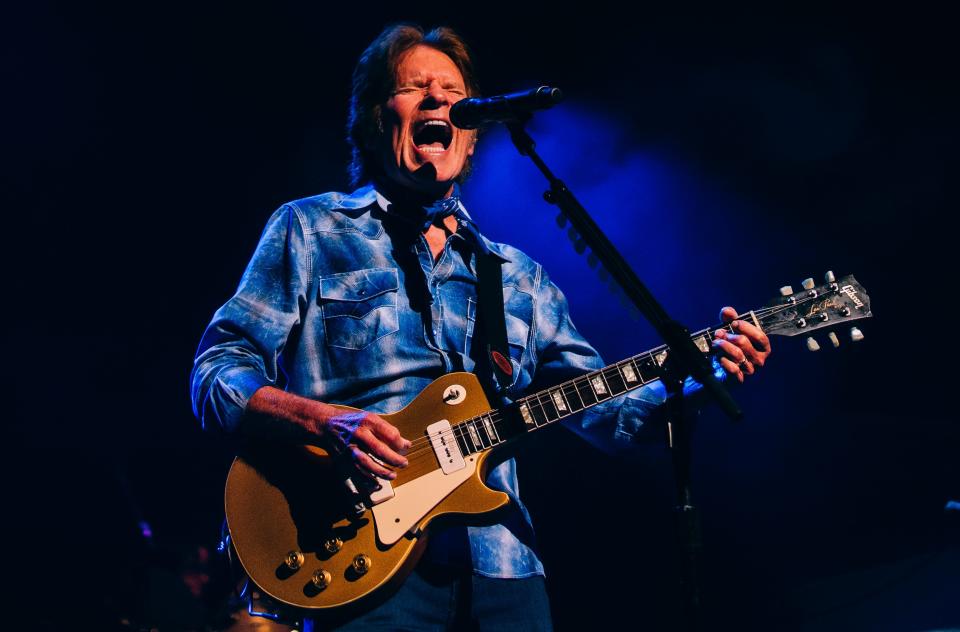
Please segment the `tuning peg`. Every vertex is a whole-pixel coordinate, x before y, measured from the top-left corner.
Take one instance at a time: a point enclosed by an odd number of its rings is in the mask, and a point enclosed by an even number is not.
[[[792,295],[794,292],[792,286],[788,285],[780,288],[780,295],[786,297]]]
[[[862,332],[856,327],[852,327],[850,331],[851,340],[854,342],[858,342],[863,340],[864,336]]]
[[[832,344],[835,348],[839,347],[840,343],[838,338],[835,332],[829,332],[828,337]]]
[[[556,217],[556,221],[557,225],[561,228],[565,227],[567,223],[567,220],[565,216],[561,213],[559,213]]]
[[[828,284],[835,283],[836,279],[835,278],[834,272],[832,270],[826,272],[824,278],[826,283]]]
[[[597,256],[591,251],[587,256],[587,260],[588,266],[592,268],[597,266],[599,260]]]
[[[806,337],[806,344],[809,351],[815,352],[820,350],[820,346],[818,342],[812,337]]]
[[[813,279],[811,278],[806,278],[802,283],[802,287],[807,290],[811,290],[815,288],[815,283]]]

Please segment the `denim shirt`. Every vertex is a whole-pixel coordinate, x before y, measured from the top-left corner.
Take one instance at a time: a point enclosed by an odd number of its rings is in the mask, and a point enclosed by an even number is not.
[[[475,254],[460,234],[451,235],[435,263],[424,236],[385,211],[390,206],[370,185],[350,194],[330,193],[290,202],[272,214],[235,295],[216,312],[201,341],[191,377],[193,407],[204,428],[235,430],[251,395],[262,386],[273,385],[302,396],[383,414],[401,409],[435,379],[450,371],[474,371],[471,349],[477,306]],[[501,257],[505,312],[513,382],[506,394],[507,400],[605,366],[598,353],[574,328],[563,293],[550,281],[541,266],[517,249],[482,238],[493,253]],[[530,518],[518,495],[516,464],[512,458],[489,471],[487,484],[510,495],[512,509],[499,525],[448,530],[432,535],[426,558],[441,563],[471,565],[476,574],[515,579],[544,573],[536,553]],[[664,399],[662,386],[657,382],[589,409],[570,424],[577,433],[603,441],[632,438]]]

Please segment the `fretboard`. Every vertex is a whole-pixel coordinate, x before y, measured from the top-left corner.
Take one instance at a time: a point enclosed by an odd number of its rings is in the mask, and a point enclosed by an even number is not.
[[[517,436],[529,433],[657,380],[661,375],[663,365],[668,355],[668,347],[662,346],[589,373],[582,375],[552,387],[518,399],[512,406],[499,410],[493,410],[453,425],[453,433],[463,454],[472,454],[500,445]],[[710,353],[715,329],[705,329],[692,335],[693,342],[705,354]]]

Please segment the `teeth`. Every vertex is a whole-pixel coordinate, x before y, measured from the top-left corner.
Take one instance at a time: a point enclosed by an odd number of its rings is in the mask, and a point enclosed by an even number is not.
[[[445,121],[439,120],[429,120],[424,122],[423,126],[433,125],[437,125],[447,127],[448,125]]]

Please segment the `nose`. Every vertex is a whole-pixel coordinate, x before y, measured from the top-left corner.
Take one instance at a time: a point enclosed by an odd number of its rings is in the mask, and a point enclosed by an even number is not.
[[[449,97],[446,91],[443,89],[438,81],[433,81],[428,85],[426,95],[422,107],[425,109],[430,109],[449,104]]]

